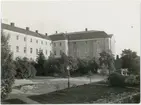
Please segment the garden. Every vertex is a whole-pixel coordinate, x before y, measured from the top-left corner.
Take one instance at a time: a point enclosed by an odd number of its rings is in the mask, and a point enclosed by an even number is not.
[[[83,84],[79,86],[77,84],[68,88],[58,90],[48,93],[37,95],[31,95],[26,98],[36,101],[40,103],[139,103],[140,101],[140,58],[135,52],[130,50],[131,49],[126,49],[122,51],[121,57],[117,56],[115,60],[114,56],[109,52],[104,52],[104,51],[100,53],[100,59],[95,58],[87,57],[87,59],[73,58],[75,57],[68,56],[62,53],[60,58],[55,58],[52,53],[48,59],[46,59],[43,53],[39,52],[38,56],[36,61],[31,61],[26,58],[17,58],[13,61],[12,53],[9,49],[8,42],[8,37],[5,37],[2,32],[1,41],[1,78],[2,76],[1,83],[1,97],[3,102],[11,102],[16,99],[10,99],[6,100],[8,96],[11,92],[13,88],[14,81],[21,79],[27,79],[25,80],[33,79],[40,76],[42,77],[46,77],[50,76],[56,78],[68,78],[68,72],[66,68],[69,66],[70,70],[70,76],[74,78],[77,77],[85,77],[89,78],[89,84]],[[92,76],[98,73],[103,76],[107,76],[107,78],[102,81],[98,82],[92,82]],[[128,76],[121,75],[121,69],[125,69],[124,68],[128,69]],[[19,103],[25,103],[23,102],[19,100]]]

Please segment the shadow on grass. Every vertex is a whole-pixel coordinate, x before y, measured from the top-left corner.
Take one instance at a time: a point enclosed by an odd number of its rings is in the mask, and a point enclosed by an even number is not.
[[[2,103],[5,104],[27,104],[27,103],[21,100],[16,98],[17,99],[8,99],[3,101]]]
[[[55,104],[60,104],[77,103],[88,103],[86,102],[91,103],[99,99],[108,97],[111,93],[115,95],[125,92],[129,92],[134,91],[133,89],[117,87],[111,87],[103,85],[93,85],[89,84],[87,85],[83,85],[62,90],[53,92],[47,94],[37,95],[36,95],[31,96],[27,97],[38,102],[42,104],[48,104],[46,103]]]

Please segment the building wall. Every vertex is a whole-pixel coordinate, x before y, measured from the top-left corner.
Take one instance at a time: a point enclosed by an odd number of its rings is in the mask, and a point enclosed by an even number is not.
[[[37,37],[33,36],[20,33],[11,31],[4,29],[3,30],[3,31],[5,35],[9,35],[10,39],[9,37],[9,44],[10,48],[13,53],[14,60],[17,57],[22,57],[20,58],[26,57],[30,59],[36,60],[37,56],[36,49],[38,49],[38,53],[40,49],[42,49],[44,54],[47,59],[49,55],[50,57],[50,52],[52,51],[52,47],[51,42],[52,41],[44,39]],[[19,48],[19,52],[16,51],[16,46],[20,47]],[[24,52],[24,47],[26,47],[26,52]],[[30,51],[32,47],[32,54]],[[35,41],[38,40],[38,43]],[[26,38],[26,40],[23,39]],[[18,40],[17,38],[18,36]],[[32,43],[31,41],[32,39]],[[47,50],[47,54],[46,52]]]
[[[61,52],[66,53],[64,54],[68,55],[68,40],[57,40],[59,41],[55,41],[51,42],[53,43],[52,47],[55,57],[60,57],[61,56]]]
[[[69,51],[69,55],[72,56],[81,58],[92,57],[99,57],[99,53],[103,51],[108,51],[109,49],[109,39],[107,38],[96,38],[92,39],[78,40],[70,40],[68,46]]]

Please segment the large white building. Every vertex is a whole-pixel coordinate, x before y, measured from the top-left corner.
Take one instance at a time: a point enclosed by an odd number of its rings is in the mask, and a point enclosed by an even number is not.
[[[55,57],[60,57],[62,52],[63,52],[67,55],[75,57],[83,58],[92,57],[99,57],[99,53],[103,51],[112,51],[113,54],[115,54],[115,42],[114,37],[113,35],[109,35],[103,31],[88,30],[87,28],[83,31],[79,32],[63,33],[56,33],[52,35],[47,35],[47,33],[43,35],[43,34],[38,33],[38,29],[34,32],[29,29],[29,27],[26,27],[25,29],[17,27],[12,22],[10,25],[2,23],[2,29],[5,35],[9,35],[10,36],[9,43],[10,48],[13,53],[14,58],[19,57],[27,57],[27,58],[35,60],[37,57],[38,52],[41,50],[44,54],[47,59],[49,57],[51,53],[53,53]]]
[[[42,51],[44,54],[47,59],[48,57],[48,55],[49,57],[52,50],[52,44],[51,44],[52,42],[47,35],[46,33],[45,35],[38,33],[38,30],[37,30],[34,32],[29,29],[29,27],[26,27],[25,29],[17,27],[16,27],[14,23],[11,23],[10,25],[2,23],[1,25],[3,33],[5,34],[3,35],[8,35],[10,37],[9,40],[9,44],[10,48],[13,53],[13,58],[15,59],[17,57],[22,57],[20,58],[26,57],[32,60],[35,60],[37,56],[39,51]]]

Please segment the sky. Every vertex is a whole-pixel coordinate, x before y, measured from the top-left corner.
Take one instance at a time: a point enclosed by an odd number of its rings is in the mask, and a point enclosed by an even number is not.
[[[140,23],[141,25],[140,18],[140,10],[141,10],[139,2],[134,0],[132,1],[128,1],[110,0],[79,0],[73,1],[75,0],[70,0],[42,1],[24,1],[18,0],[20,1],[2,1],[1,4],[1,9],[2,21],[9,24],[10,22],[14,22],[16,26],[23,28],[28,27],[33,31],[38,30],[39,32],[45,34],[43,33],[54,34],[55,32],[56,31],[61,32],[65,32],[84,31],[86,27],[89,30],[97,30],[104,31],[108,34],[113,34],[116,42],[115,45],[116,54],[120,55],[124,49],[130,49],[137,52],[138,55],[140,55]]]

